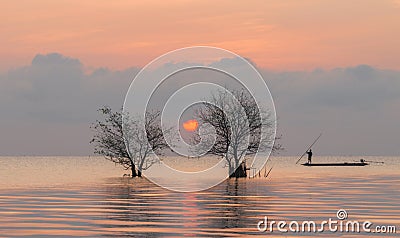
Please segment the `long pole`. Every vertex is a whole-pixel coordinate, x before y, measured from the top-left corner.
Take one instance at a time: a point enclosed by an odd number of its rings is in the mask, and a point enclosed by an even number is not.
[[[376,161],[364,161],[366,162],[373,163],[377,163],[384,164],[384,162]]]
[[[269,175],[273,168],[273,165],[265,176],[267,179]]]
[[[322,135],[322,133],[320,133],[320,134],[315,140],[308,148],[297,161],[296,164],[298,164],[298,162],[302,159],[309,149],[311,149],[313,145],[317,142]]]
[[[371,163],[375,163],[384,164],[384,162],[380,161],[373,161],[363,160],[363,159],[359,161],[354,161],[355,162],[360,162],[361,161],[362,163],[362,161]]]

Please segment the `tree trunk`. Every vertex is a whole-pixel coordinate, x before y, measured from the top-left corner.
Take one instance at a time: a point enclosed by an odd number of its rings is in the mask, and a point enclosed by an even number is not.
[[[133,177],[137,177],[136,168],[133,162],[131,165],[131,176]]]
[[[230,174],[230,177],[233,178],[244,178],[242,177],[246,178],[247,176],[247,170],[245,162],[242,162],[237,168],[234,173]]]
[[[228,165],[229,172],[229,176],[230,178],[235,177],[235,172],[233,166],[231,166],[230,162]]]
[[[144,160],[143,158],[140,164],[139,163],[138,172],[138,177],[142,177],[142,173],[144,161]]]

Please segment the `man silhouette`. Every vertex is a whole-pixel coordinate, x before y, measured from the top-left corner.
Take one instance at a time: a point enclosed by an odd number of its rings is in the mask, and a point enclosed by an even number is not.
[[[312,156],[313,154],[311,149],[305,153],[309,154],[308,155],[308,164],[311,164],[312,160]]]

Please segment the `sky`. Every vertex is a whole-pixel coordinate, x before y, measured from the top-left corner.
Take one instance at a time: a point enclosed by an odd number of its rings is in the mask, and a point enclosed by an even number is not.
[[[174,0],[170,1],[92,0],[82,1],[68,0],[6,1],[0,2],[2,38],[0,50],[0,69],[5,70],[28,64],[37,53],[57,52],[80,59],[88,67],[107,67],[120,70],[134,66],[142,67],[157,56],[174,49],[195,45],[209,45],[226,48],[252,60],[260,67],[277,70],[311,70],[315,68],[329,68],[353,66],[361,64],[368,64],[380,68],[399,69],[398,61],[400,36],[400,4],[398,0],[362,0],[346,1],[324,0],[272,1],[192,1]]]
[[[0,52],[0,155],[90,155],[94,149],[88,144],[92,135],[89,125],[99,118],[95,110],[103,105],[119,108],[131,81],[141,68],[158,56],[172,50],[195,45],[205,45],[225,48],[249,59],[261,72],[270,89],[275,102],[278,119],[278,132],[283,135],[282,143],[286,149],[282,155],[298,155],[320,132],[324,133],[316,153],[328,155],[399,155],[398,141],[400,133],[398,105],[400,105],[400,45],[400,0],[324,1],[301,0],[297,1],[170,1],[166,2],[154,1],[49,1],[39,0],[35,1],[0,1],[0,13],[1,43]]]

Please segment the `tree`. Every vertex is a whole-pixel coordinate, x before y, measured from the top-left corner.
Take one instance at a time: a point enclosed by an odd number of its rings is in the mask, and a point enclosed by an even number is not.
[[[155,163],[159,162],[159,159],[155,156],[156,154],[161,155],[163,150],[170,147],[169,146],[164,138],[164,135],[171,134],[172,129],[170,128],[163,131],[160,122],[160,117],[161,113],[158,111],[154,111],[150,112],[146,112],[144,121],[138,118],[132,118],[127,115],[123,117],[123,133],[127,150],[137,167],[139,178],[142,174],[142,171],[146,170]]]
[[[212,94],[210,98],[203,103],[201,108],[196,111],[196,116],[201,124],[209,124],[214,128],[215,138],[214,143],[207,153],[210,154],[220,156],[224,158],[228,168],[230,177],[247,177],[245,163],[242,164],[244,157],[258,152],[270,150],[276,151],[281,149],[281,145],[273,143],[273,130],[266,134],[261,132],[263,127],[273,129],[275,125],[275,121],[272,118],[271,112],[259,107],[251,96],[243,91],[234,91],[230,93],[226,91],[218,91],[217,94]],[[200,143],[201,137],[199,134],[195,136],[195,143]],[[266,144],[272,147],[259,147]]]
[[[126,169],[130,169],[133,177],[142,177],[142,171],[147,169],[158,160],[151,156],[157,152],[161,153],[162,150],[168,146],[164,139],[164,135],[158,120],[161,112],[147,112],[145,118],[145,122],[137,118],[133,118],[128,115],[124,114],[120,111],[114,112],[108,107],[104,107],[98,110],[103,116],[103,120],[97,120],[92,127],[95,133],[91,143],[95,144],[94,152],[113,162],[121,165]]]

